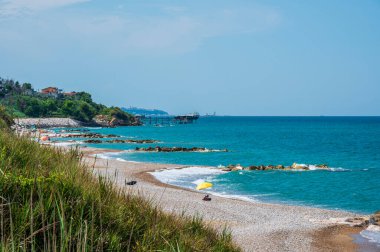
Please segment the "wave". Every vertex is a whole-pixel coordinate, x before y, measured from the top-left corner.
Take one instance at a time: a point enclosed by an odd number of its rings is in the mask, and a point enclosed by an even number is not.
[[[80,141],[71,141],[69,142],[52,142],[42,143],[44,144],[54,146],[63,147],[65,146],[80,145],[84,143]]]
[[[368,225],[370,226],[366,229],[360,232],[360,235],[365,238],[369,240],[369,242],[376,243],[379,248],[380,246],[380,227],[378,226],[372,225]]]
[[[192,177],[205,176],[212,176],[225,173],[219,169],[212,167],[205,167],[189,166],[191,167],[187,167],[176,169],[170,169],[152,172],[150,172],[155,178],[164,183],[175,183],[181,181],[182,181],[187,178],[191,178],[190,179],[189,183],[193,183],[193,184],[200,181],[199,179],[192,181],[191,180]]]
[[[348,169],[340,167],[330,167],[324,168],[316,166],[317,165],[301,164],[295,163],[296,166],[300,167],[304,167],[309,168],[304,170],[302,169],[290,169],[293,171],[313,171],[322,170],[334,172],[344,172],[351,171],[351,169]]]
[[[106,152],[98,154],[94,154],[91,156],[96,157],[101,159],[116,160],[121,162],[136,163],[142,163],[137,161],[132,161],[122,158],[119,157],[119,156],[128,151],[121,151],[119,152]]]
[[[260,201],[256,199],[255,200],[253,195],[247,196],[242,195],[228,194],[224,192],[218,193],[220,192],[213,192],[213,191],[208,194],[210,194],[220,197],[232,199],[237,199],[250,202],[258,202]]]

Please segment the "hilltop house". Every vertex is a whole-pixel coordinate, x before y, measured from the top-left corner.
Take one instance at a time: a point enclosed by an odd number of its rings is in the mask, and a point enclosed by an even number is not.
[[[57,88],[58,87],[49,87],[42,89],[40,93],[46,95],[51,96],[55,98],[58,98],[59,94],[63,91],[62,90]]]
[[[74,91],[70,92],[68,92],[62,93],[66,96],[75,96],[76,94],[76,92]]]

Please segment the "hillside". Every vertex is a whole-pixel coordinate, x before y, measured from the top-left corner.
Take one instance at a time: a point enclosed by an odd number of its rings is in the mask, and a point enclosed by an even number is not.
[[[1,251],[240,251],[232,245],[230,235],[225,233],[219,234],[204,225],[199,218],[180,217],[164,213],[151,203],[140,197],[129,194],[126,190],[118,190],[111,181],[104,178],[94,178],[91,172],[81,159],[82,155],[76,150],[63,151],[59,149],[44,147],[26,137],[17,136],[8,129],[13,120],[0,105],[0,172],[1,237],[0,244]]]
[[[0,104],[6,106],[9,112],[15,116],[20,118],[27,117],[35,118],[54,117],[66,117],[90,124],[93,123],[100,124],[104,126],[125,125],[139,125],[138,120],[132,115],[123,111],[117,107],[108,107],[93,101],[91,94],[84,92],[66,92],[56,87],[50,87],[43,89],[39,92],[33,89],[31,83],[22,83],[9,79],[4,79],[0,78]]]
[[[153,116],[151,115],[158,116],[167,116],[169,115],[168,112],[162,110],[154,109],[148,109],[133,107],[126,108],[122,107],[121,109],[126,112],[131,114],[136,115]]]

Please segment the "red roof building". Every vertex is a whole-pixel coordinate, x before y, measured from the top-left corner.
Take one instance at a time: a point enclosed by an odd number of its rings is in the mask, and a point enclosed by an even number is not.
[[[54,87],[48,87],[41,90],[42,95],[43,94],[58,94],[59,90],[58,88]]]

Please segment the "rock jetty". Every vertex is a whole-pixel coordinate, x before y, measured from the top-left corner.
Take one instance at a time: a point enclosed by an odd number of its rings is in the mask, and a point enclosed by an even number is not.
[[[137,147],[136,146],[135,151],[140,152],[218,152],[228,152],[228,150],[227,149],[221,150],[217,150],[209,149],[202,147],[194,147],[190,148],[182,147],[162,147],[156,146],[158,147],[153,147],[141,148]]]
[[[155,140],[147,139],[142,140],[120,139],[116,139],[108,140],[104,141],[96,139],[90,139],[83,142],[92,144],[109,143],[123,143],[140,144],[152,143],[156,143],[159,141]]]
[[[141,140],[129,139],[115,139],[111,140],[108,140],[104,142],[111,143],[131,143],[144,144],[151,143],[155,143],[159,142],[157,140],[145,139]]]
[[[223,171],[227,171],[248,170],[257,170],[261,171],[268,170],[312,170],[310,165],[300,164],[294,163],[290,166],[278,165],[254,165],[243,167],[239,164],[235,165],[231,164],[227,166],[222,168]],[[319,164],[314,166],[315,168],[320,169],[325,169],[327,170],[329,168],[328,165],[324,164]]]
[[[90,139],[99,138],[113,138],[120,137],[120,136],[112,134],[106,135],[101,134],[97,133],[86,133],[82,134],[70,134],[63,136],[66,138],[92,138]]]
[[[75,128],[84,126],[83,125],[83,123],[79,121],[69,118],[22,118],[18,119],[15,119],[15,124],[20,126],[29,128],[32,127],[42,128],[63,127],[75,127]]]

